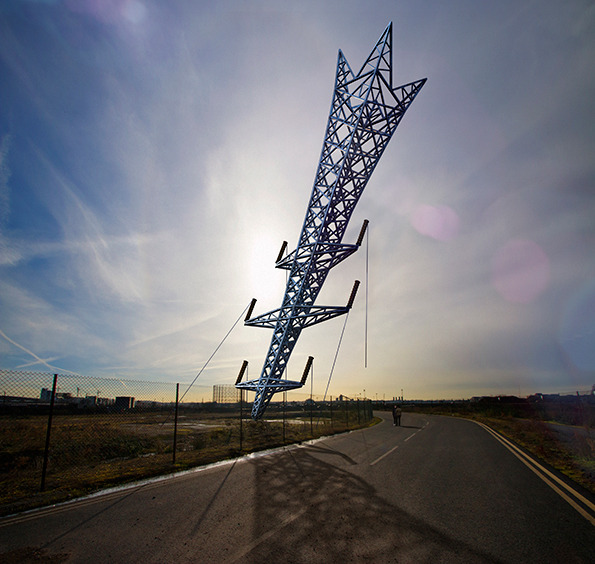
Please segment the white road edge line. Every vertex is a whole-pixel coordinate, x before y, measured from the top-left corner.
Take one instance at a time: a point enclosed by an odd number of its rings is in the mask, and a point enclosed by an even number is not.
[[[413,437],[418,433],[421,431],[428,425],[429,421],[426,421],[422,428],[420,428],[414,433],[405,439],[404,442],[406,442]]]
[[[372,462],[371,461],[370,466],[374,465],[381,460],[390,454],[394,451],[400,446],[398,445],[388,451]]]
[[[579,501],[595,512],[595,505],[563,481],[549,471],[501,435],[486,425],[477,421],[473,421],[481,426],[491,434],[518,458],[530,469],[578,512],[595,527],[595,518],[553,483],[552,479],[564,488]]]
[[[370,466],[374,465],[385,457],[387,456],[397,449],[399,445],[397,445],[390,450],[388,451],[372,462],[371,461]],[[403,442],[406,442],[413,437],[427,426],[429,422],[427,420],[423,427],[419,429],[414,433],[407,437]]]

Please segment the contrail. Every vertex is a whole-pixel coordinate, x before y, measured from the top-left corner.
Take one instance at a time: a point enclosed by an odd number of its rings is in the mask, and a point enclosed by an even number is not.
[[[40,363],[36,360],[33,361],[24,363],[17,366],[16,368],[19,369],[26,368]],[[47,362],[52,362],[60,358],[61,357],[58,356],[50,358],[44,360]]]
[[[10,343],[36,359],[36,363],[30,364],[41,364],[45,366],[51,370],[57,370],[61,372],[66,372],[74,375],[78,375],[77,373],[58,367],[49,364],[46,360],[42,359],[33,352],[16,342],[9,337],[0,329],[0,336]]]

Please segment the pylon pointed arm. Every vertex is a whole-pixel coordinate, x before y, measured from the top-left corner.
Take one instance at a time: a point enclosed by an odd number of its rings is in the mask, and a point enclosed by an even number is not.
[[[308,206],[296,249],[284,257],[285,246],[277,257],[276,266],[288,270],[288,279],[281,307],[265,314],[245,320],[246,325],[274,328],[273,334],[260,377],[252,382],[237,384],[242,388],[254,390],[256,394],[251,417],[260,419],[273,395],[279,391],[302,386],[300,382],[287,383],[282,378],[294,347],[303,329],[345,313],[352,307],[359,282],[355,284],[346,307],[316,306],[316,300],[330,270],[358,249],[362,242],[364,229],[359,234],[357,245],[346,245],[342,241],[352,214],[372,173],[405,112],[425,82],[424,79],[392,89],[392,24],[389,24],[372,50],[358,73],[354,74],[343,53],[339,50],[333,96],[322,149]]]

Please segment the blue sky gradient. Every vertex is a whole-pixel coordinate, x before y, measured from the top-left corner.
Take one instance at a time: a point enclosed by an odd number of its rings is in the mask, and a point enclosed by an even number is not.
[[[360,199],[345,239],[354,243],[364,218],[370,219],[367,364],[364,368],[366,310],[363,287],[350,316],[328,393],[375,397],[452,398],[480,395],[588,390],[595,381],[595,5],[591,1],[439,1],[211,2],[131,0],[0,1],[0,368],[190,383],[252,298],[258,299],[255,315],[280,306],[286,274],[272,267],[283,239],[295,247],[303,221],[326,126],[339,47],[357,70],[388,23],[393,22],[393,84],[429,79],[403,120]],[[238,325],[199,379],[207,399],[211,384],[233,383],[243,359],[249,360],[249,378],[259,375],[271,333]],[[289,378],[298,379],[309,354],[315,357],[314,394],[324,394],[344,320],[340,318],[304,331],[289,365]],[[366,247],[331,272],[317,303],[335,306],[346,303],[354,279],[365,280]]]

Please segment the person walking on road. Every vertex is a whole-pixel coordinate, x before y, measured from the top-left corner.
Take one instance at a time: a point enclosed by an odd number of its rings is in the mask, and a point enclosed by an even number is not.
[[[401,416],[402,412],[401,407],[395,404],[393,407],[393,416],[394,426],[400,426],[401,422]]]

